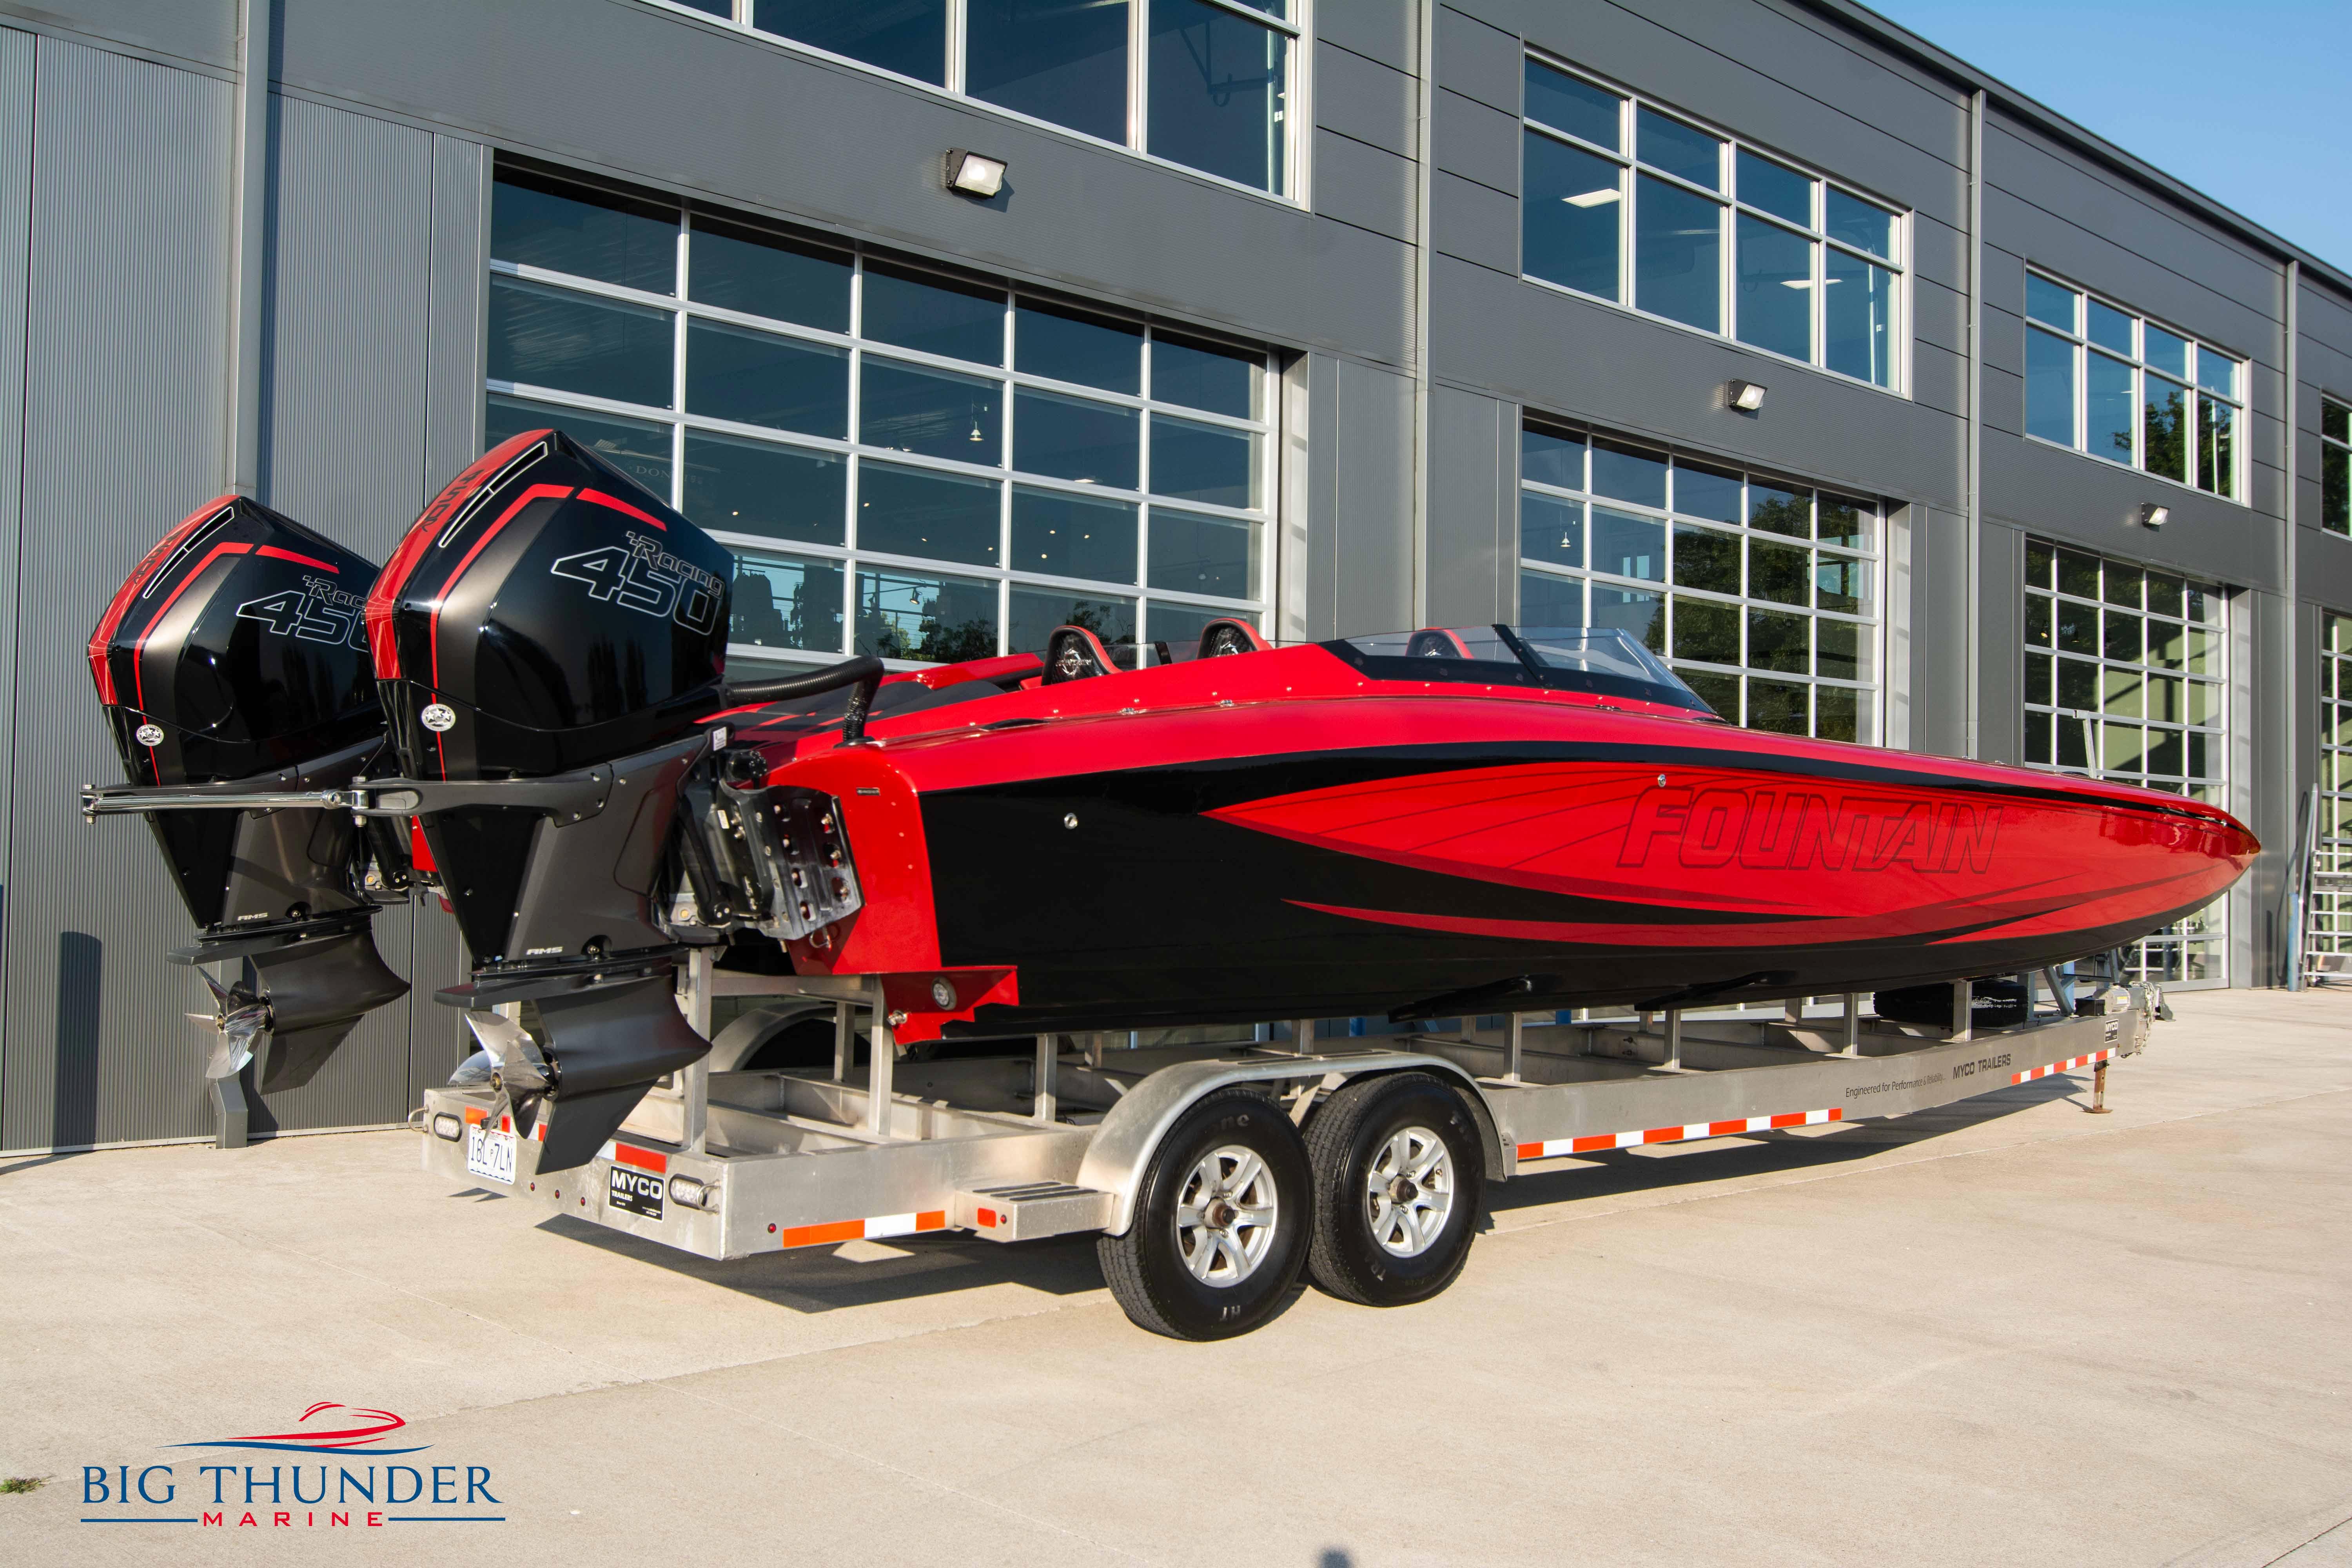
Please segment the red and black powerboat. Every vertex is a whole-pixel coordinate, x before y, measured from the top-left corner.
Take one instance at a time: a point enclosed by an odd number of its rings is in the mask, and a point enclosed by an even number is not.
[[[707,1049],[672,1003],[674,971],[691,946],[724,946],[723,965],[876,978],[898,1042],[1355,1014],[1414,1018],[1601,1005],[1665,1008],[1879,989],[2033,970],[2116,946],[2207,905],[2242,874],[2260,846],[2227,812],[2182,797],[2043,773],[1742,731],[1725,723],[1650,653],[1622,633],[1483,626],[1270,647],[1238,620],[1130,668],[1084,627],[1063,627],[1036,653],[899,673],[863,658],[789,679],[730,686],[723,674],[730,559],[692,523],[567,436],[541,430],[502,443],[437,496],[373,584],[365,613],[389,752],[343,780],[332,798],[368,823],[413,821],[474,958],[473,979],[442,999],[468,1008],[535,1002],[546,1048],[504,1063],[520,1114],[539,1098],[558,1105],[541,1170],[588,1160],[651,1083]],[[107,698],[135,781],[155,784],[134,743],[150,706],[117,679]],[[377,882],[404,879],[398,834],[375,833]]]

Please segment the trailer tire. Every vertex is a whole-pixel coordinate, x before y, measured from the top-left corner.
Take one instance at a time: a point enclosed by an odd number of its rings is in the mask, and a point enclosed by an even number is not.
[[[1310,1169],[1304,1141],[1277,1104],[1258,1091],[1229,1087],[1203,1096],[1168,1130],[1146,1169],[1126,1233],[1097,1237],[1098,1258],[1111,1293],[1132,1321],[1150,1331],[1189,1341],[1218,1340],[1251,1331],[1276,1315],[1292,1298],[1307,1255],[1313,1226]]]
[[[1308,1267],[1315,1283],[1329,1294],[1360,1304],[1388,1308],[1426,1300],[1452,1284],[1465,1265],[1485,1194],[1485,1153],[1480,1130],[1459,1093],[1427,1073],[1410,1072],[1354,1080],[1332,1094],[1308,1122],[1307,1142],[1314,1174],[1316,1224]]]

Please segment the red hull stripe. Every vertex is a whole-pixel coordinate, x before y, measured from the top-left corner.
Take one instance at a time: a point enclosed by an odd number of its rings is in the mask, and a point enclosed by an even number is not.
[[[2011,1084],[2017,1084],[2084,1068],[2104,1064],[2115,1056],[2115,1050],[2111,1047],[2011,1074]]]
[[[666,524],[635,506],[601,491],[592,489],[583,489],[579,493],[579,499],[616,510],[643,521],[663,531],[667,531]]]
[[[378,679],[397,679],[401,673],[392,626],[393,611],[406,582],[444,521],[528,447],[551,433],[541,428],[513,437],[472,463],[436,495],[411,528],[375,582],[368,596],[365,612],[375,673]]]
[[[1842,1122],[1843,1108],[1782,1113],[1519,1143],[1517,1147],[1518,1160],[1525,1161],[1801,1126]]]
[[[161,566],[172,558],[199,527],[219,519],[236,498],[227,495],[215,498],[187,516],[147,553],[110,602],[92,634],[88,651],[92,673],[103,705],[115,705],[117,699],[108,653],[113,637],[131,604],[148,585]]]
[[[946,1211],[935,1210],[782,1228],[780,1233],[781,1247],[787,1249],[863,1239],[875,1239],[945,1229]]]
[[[340,569],[331,563],[273,545],[260,545],[256,552],[264,557],[289,561],[315,567],[331,574],[340,574]]]

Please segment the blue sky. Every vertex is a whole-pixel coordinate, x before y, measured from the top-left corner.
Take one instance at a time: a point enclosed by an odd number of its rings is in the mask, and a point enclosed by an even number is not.
[[[1865,0],[1878,12],[2329,262],[2352,271],[2352,0]]]

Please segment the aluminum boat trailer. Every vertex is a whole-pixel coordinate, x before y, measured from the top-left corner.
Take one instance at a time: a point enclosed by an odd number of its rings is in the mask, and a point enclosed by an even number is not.
[[[1483,1182],[1507,1180],[1539,1161],[1598,1151],[1907,1114],[2050,1075],[2095,1068],[2142,1049],[2163,999],[2152,985],[2115,984],[2065,1013],[2056,975],[2042,1005],[2029,976],[2024,1024],[1947,1030],[1864,1017],[1855,995],[1834,1016],[1723,1018],[1675,1012],[1561,1025],[1509,1016],[1503,1028],[1317,1042],[1307,1021],[1209,1043],[1135,1046],[1131,1035],[1045,1036],[991,1056],[912,1060],[895,1044],[878,979],[751,975],[713,970],[706,949],[681,968],[678,1004],[707,1037],[715,995],[760,995],[831,1003],[835,1044],[832,1069],[713,1070],[708,1058],[660,1083],[590,1164],[542,1174],[535,1158],[553,1108],[520,1134],[488,1085],[428,1089],[417,1114],[425,1169],[446,1179],[482,1184],[564,1215],[713,1259],[952,1229],[1003,1242],[1097,1232],[1113,1294],[1141,1326],[1188,1339],[1243,1332],[1276,1313],[1302,1270],[1339,1296],[1386,1306],[1433,1296],[1458,1274],[1477,1223]],[[1951,1018],[1970,1018],[1969,982],[1958,982]],[[512,1023],[469,1013],[478,1033]]]

